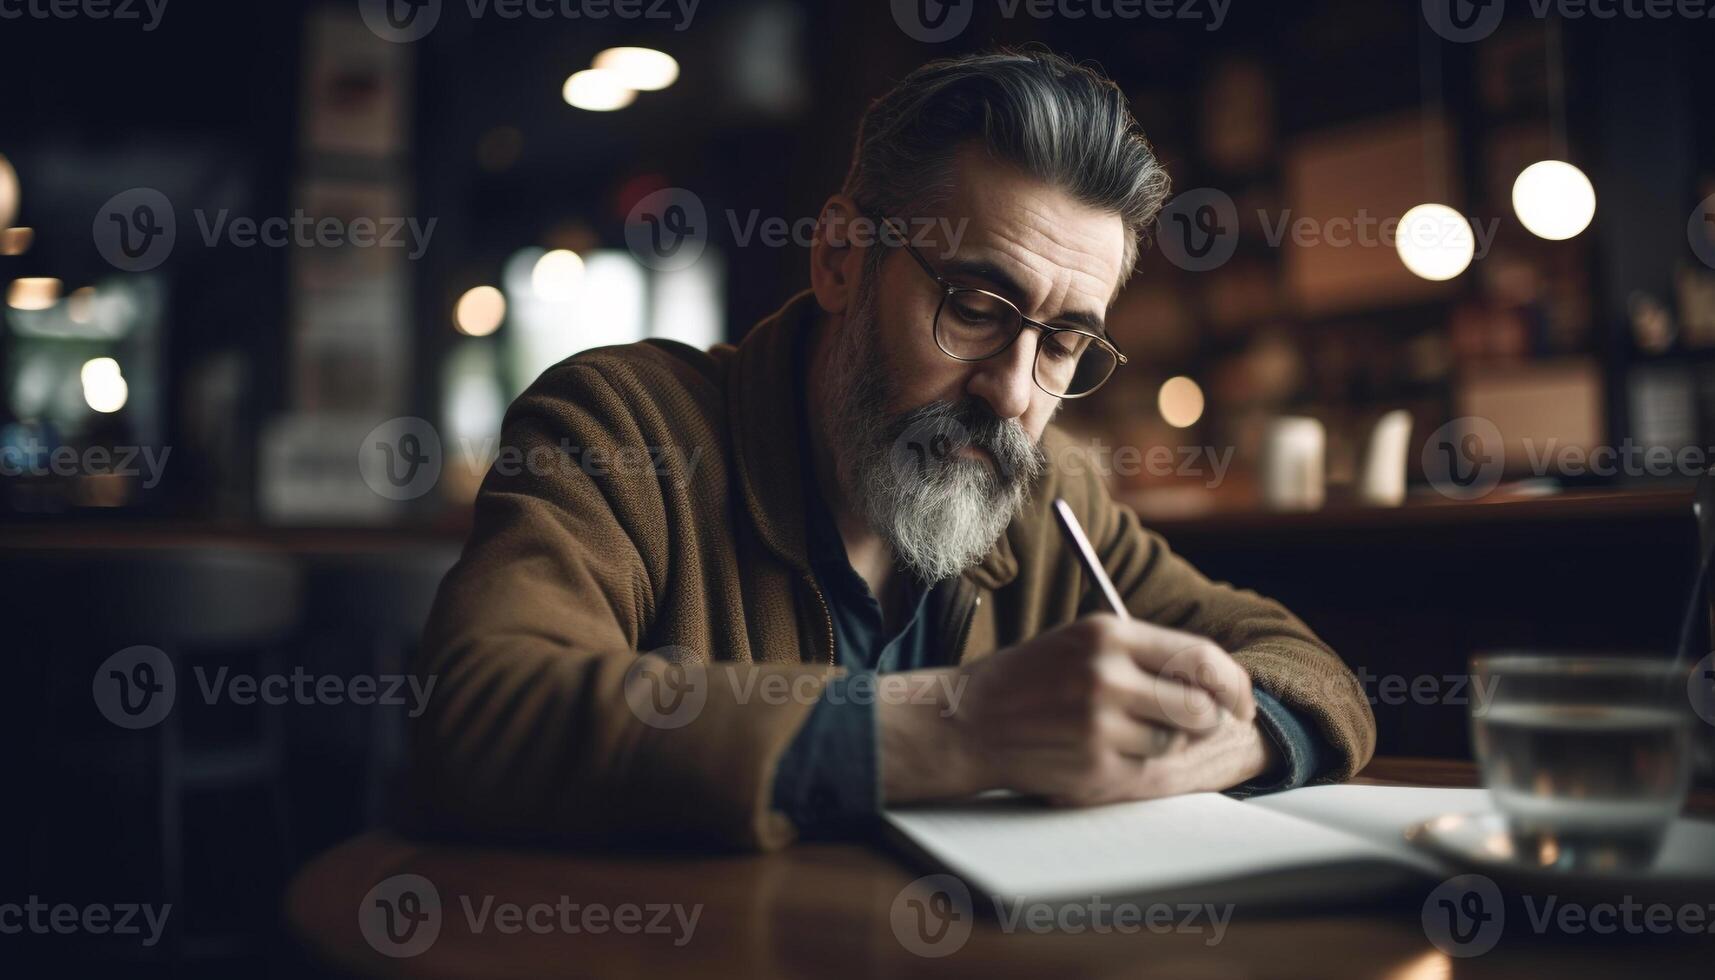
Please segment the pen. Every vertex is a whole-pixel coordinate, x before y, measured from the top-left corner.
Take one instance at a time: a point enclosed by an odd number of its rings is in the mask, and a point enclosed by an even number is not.
[[[1101,565],[1080,523],[1067,502],[1062,498],[1056,498],[1053,504],[1054,513],[1062,531],[1076,553],[1085,572],[1093,581],[1106,599],[1110,612],[1122,619],[1131,618],[1117,590]]]
[[[1086,573],[1095,584],[1104,597],[1111,613],[1122,619],[1132,619],[1113,583],[1100,563],[1084,530],[1068,503],[1062,498],[1056,498],[1053,504],[1053,511],[1064,535],[1070,543]],[[1226,706],[1217,704],[1217,711],[1223,718],[1230,713]]]

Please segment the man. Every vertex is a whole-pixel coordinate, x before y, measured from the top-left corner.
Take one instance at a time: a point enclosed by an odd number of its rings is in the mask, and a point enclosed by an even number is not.
[[[589,351],[549,369],[509,410],[502,441],[515,458],[562,463],[494,468],[481,490],[471,542],[441,588],[416,668],[439,682],[414,736],[416,815],[428,823],[486,835],[596,841],[621,837],[775,848],[798,836],[857,832],[882,804],[956,797],[1001,787],[1072,806],[1197,791],[1257,792],[1350,777],[1372,754],[1375,723],[1344,663],[1277,603],[1206,580],[1119,505],[1050,420],[1066,398],[1086,395],[1123,367],[1102,323],[1168,190],[1168,179],[1111,81],[1051,54],[1004,52],[929,63],[866,112],[845,187],[827,201],[811,253],[810,288],[733,346],[702,352],[662,341]],[[1070,502],[1133,618],[1108,614],[1049,513],[1055,497]]]

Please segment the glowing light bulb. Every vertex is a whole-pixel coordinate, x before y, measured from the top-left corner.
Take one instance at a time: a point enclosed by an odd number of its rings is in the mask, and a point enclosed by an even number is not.
[[[1176,428],[1186,428],[1196,423],[1202,416],[1205,406],[1204,392],[1195,381],[1185,376],[1174,376],[1162,384],[1158,396],[1158,407],[1163,419]]]
[[[1516,179],[1512,189],[1512,203],[1519,220],[1533,234],[1548,240],[1564,240],[1576,236],[1588,227],[1593,218],[1596,202],[1592,184],[1583,172],[1571,164],[1557,160],[1543,160],[1526,167]]]
[[[1415,275],[1433,281],[1444,281],[1458,276],[1468,267],[1475,254],[1475,238],[1469,223],[1457,210],[1442,204],[1427,203],[1414,206],[1402,216],[1396,234],[1396,248],[1403,264]]]
[[[612,73],[624,87],[642,91],[655,91],[667,88],[678,79],[679,65],[675,59],[661,51],[640,47],[615,47],[599,52],[592,61],[592,68]]]
[[[36,311],[51,309],[60,299],[62,282],[58,279],[49,277],[23,277],[13,281],[8,289],[7,304],[17,310]]]
[[[128,385],[123,377],[117,361],[110,357],[98,357],[85,362],[81,368],[80,375],[85,401],[91,409],[99,413],[108,414],[119,411],[128,401]]]
[[[532,289],[539,298],[553,302],[564,302],[575,298],[584,276],[585,266],[583,259],[577,253],[563,249],[556,249],[545,253],[536,261],[531,274]]]
[[[571,106],[589,111],[612,111],[626,107],[635,100],[636,90],[626,85],[617,73],[593,68],[577,72],[567,78],[562,89],[562,96],[565,102]]]
[[[487,336],[497,330],[505,317],[506,305],[504,295],[496,288],[487,284],[469,289],[460,297],[455,306],[454,321],[456,328],[464,334],[475,337]]]
[[[4,155],[0,153],[0,229],[10,226],[16,216],[20,200],[20,188],[16,171]]]

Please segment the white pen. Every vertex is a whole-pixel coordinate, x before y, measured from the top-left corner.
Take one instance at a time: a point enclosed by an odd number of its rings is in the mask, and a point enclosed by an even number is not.
[[[1070,506],[1063,498],[1056,498],[1053,503],[1053,510],[1064,535],[1071,544],[1085,571],[1105,598],[1111,612],[1119,618],[1127,620],[1132,619],[1119,593],[1100,562],[1085,532]],[[1217,703],[1217,710],[1223,717],[1229,713],[1226,705]]]
[[[1112,613],[1122,619],[1131,618],[1118,592],[1102,566],[1080,523],[1068,503],[1062,498],[1056,498],[1053,504],[1054,513],[1063,532],[1073,547],[1086,573],[1094,582],[1105,598]]]

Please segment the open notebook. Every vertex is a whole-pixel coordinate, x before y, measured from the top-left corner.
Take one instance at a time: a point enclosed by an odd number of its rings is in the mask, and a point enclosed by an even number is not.
[[[1472,813],[1493,809],[1486,790],[1336,785],[1305,788],[1242,801],[1212,792],[1084,809],[1057,809],[1016,797],[987,797],[961,804],[889,809],[884,819],[908,849],[988,895],[1013,900],[1050,903],[1088,900],[1093,895],[1168,903],[1237,902],[1298,905],[1373,898],[1441,874],[1436,862],[1404,841],[1404,828],[1446,813]]]

